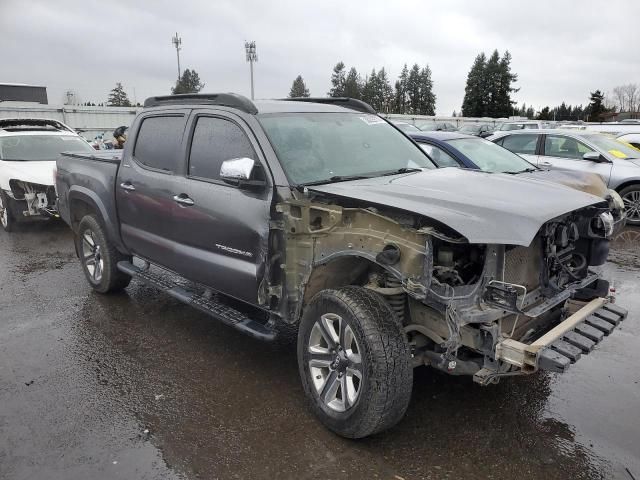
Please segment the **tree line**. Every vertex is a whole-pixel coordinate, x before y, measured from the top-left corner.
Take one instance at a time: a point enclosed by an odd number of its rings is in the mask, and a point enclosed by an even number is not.
[[[435,115],[436,96],[433,92],[433,83],[431,70],[427,64],[421,68],[418,64],[414,64],[410,70],[406,63],[393,86],[384,66],[377,71],[374,67],[370,73],[364,77],[352,66],[348,71],[344,63],[340,60],[334,67],[330,78],[331,88],[326,94],[330,97],[348,97],[361,100],[369,104],[377,111],[387,113],[430,115]],[[288,98],[310,97],[309,91],[301,75],[294,80]]]

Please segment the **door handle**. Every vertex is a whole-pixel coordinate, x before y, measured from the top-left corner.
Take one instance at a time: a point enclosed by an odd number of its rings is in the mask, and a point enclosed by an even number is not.
[[[120,186],[121,188],[128,191],[135,191],[136,189],[134,185],[133,185],[129,182],[124,182],[120,184]]]
[[[173,199],[175,202],[185,206],[193,206],[195,202],[189,197],[188,196],[184,194],[179,194],[181,195],[175,195],[174,194]]]

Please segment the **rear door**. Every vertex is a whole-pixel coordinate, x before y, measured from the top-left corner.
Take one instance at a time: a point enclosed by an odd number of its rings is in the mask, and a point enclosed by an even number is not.
[[[579,140],[572,137],[560,134],[546,134],[544,137],[542,154],[539,160],[550,163],[552,169],[567,171],[575,171],[593,173],[598,174],[606,184],[608,184],[612,167],[612,163],[599,163],[589,160],[584,160],[583,155],[594,150],[584,143]]]
[[[529,133],[525,134],[515,134],[507,135],[497,140],[496,143],[513,152],[521,156],[534,165],[538,165],[538,143],[540,138],[540,134]]]
[[[211,287],[228,295],[253,304],[258,304],[258,290],[265,273],[265,264],[268,251],[268,242],[271,196],[271,188],[247,189],[227,184],[219,178],[222,161],[238,158],[252,158],[258,163],[257,175],[269,182],[265,161],[255,137],[244,121],[238,115],[225,111],[208,110],[193,114],[188,124],[188,134],[186,179],[180,195],[191,200],[192,205],[179,205],[174,213],[177,239],[177,255],[182,274],[190,279]]]
[[[123,159],[118,175],[116,186],[116,199],[121,228],[122,240],[126,247],[135,254],[152,262],[177,271],[178,264],[175,252],[175,244],[177,240],[174,216],[177,205],[172,197],[183,189],[184,156],[183,137],[189,110],[178,111],[173,110],[164,113],[153,112],[141,118],[132,136],[135,141],[131,155],[126,155]]]

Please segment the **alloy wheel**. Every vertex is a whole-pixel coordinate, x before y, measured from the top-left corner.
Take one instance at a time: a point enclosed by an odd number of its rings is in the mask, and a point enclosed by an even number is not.
[[[350,325],[337,314],[326,313],[317,320],[311,330],[308,347],[309,361],[309,371],[312,382],[322,402],[329,408],[338,412],[344,412],[356,404],[363,385],[363,374],[361,350],[354,332]]]
[[[1,194],[0,197],[0,221],[3,227],[6,227],[8,223],[8,211],[3,202],[3,199]]]
[[[88,272],[90,277],[94,282],[98,283],[101,282],[104,264],[100,248],[95,239],[93,232],[87,229],[82,233],[82,252],[84,264]]]
[[[626,212],[628,220],[635,221],[640,221],[640,190],[632,190],[627,193],[622,197]]]

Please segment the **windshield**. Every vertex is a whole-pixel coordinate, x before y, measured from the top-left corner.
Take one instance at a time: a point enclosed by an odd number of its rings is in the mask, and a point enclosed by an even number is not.
[[[640,158],[640,151],[620,141],[605,135],[597,134],[585,135],[583,138],[602,150],[607,152],[617,158],[628,159],[633,159]]]
[[[480,125],[463,125],[459,130],[460,132],[465,133],[470,133],[475,134],[480,132],[482,126]]]
[[[521,157],[504,148],[489,141],[479,138],[466,138],[446,141],[466,156],[483,171],[495,173],[518,173],[536,168]]]
[[[60,153],[69,151],[78,152],[95,152],[95,150],[84,140],[77,136],[65,135],[16,135],[14,136],[6,136],[0,137],[0,160],[9,161],[51,161],[56,160]]]
[[[290,182],[297,185],[309,183],[338,181],[338,177],[375,176],[406,168],[436,168],[422,150],[384,120],[377,116],[363,113],[280,113],[257,115],[271,143]]]

